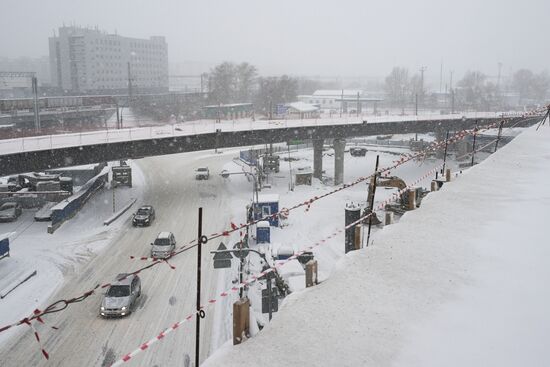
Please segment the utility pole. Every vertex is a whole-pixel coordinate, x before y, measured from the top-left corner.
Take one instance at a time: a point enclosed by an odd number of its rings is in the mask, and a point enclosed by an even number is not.
[[[447,130],[445,142],[444,158],[443,163],[442,172],[441,170],[442,176],[445,172],[446,161],[447,155],[448,144],[449,136],[449,130]]]
[[[497,86],[497,92],[501,91],[500,90],[501,73],[502,66],[503,66],[502,62],[498,62],[498,69]]]
[[[440,73],[440,92],[439,90],[440,94],[442,92],[442,88],[443,80],[442,82],[443,78],[442,80],[443,76],[442,78],[443,70],[443,59],[441,60]]]
[[[360,93],[358,92],[357,91],[357,96],[356,111],[356,117],[359,117],[359,106],[360,100],[359,102],[360,97]]]
[[[116,128],[119,129],[121,128],[120,123],[120,114],[118,102],[116,104]]]
[[[290,151],[290,147],[288,143],[287,144],[287,148],[288,152],[289,172],[290,188],[289,186],[290,191],[293,191],[292,175],[291,158]]]
[[[454,114],[454,110],[455,98],[454,90],[452,88],[451,91],[451,114]]]
[[[114,180],[112,180],[112,199],[113,209],[113,213],[117,212],[116,211],[115,200],[115,189],[116,185]]]
[[[204,312],[201,308],[200,289],[201,291],[201,246],[203,242],[202,227],[202,207],[199,207],[198,216],[197,251],[197,290],[196,309],[197,313],[196,318],[196,329],[195,352],[195,366],[198,367],[200,364],[200,319],[204,317]]]
[[[371,230],[372,222],[372,218],[374,214],[374,201],[377,183],[376,181],[378,173],[379,160],[379,156],[378,154],[376,160],[375,171],[373,177],[373,183],[372,194],[370,198],[369,207],[369,213],[367,214],[370,214],[369,219],[368,233],[367,236],[366,247],[368,247],[369,243]],[[370,188],[370,184],[369,182],[369,186]]]
[[[38,95],[38,88],[37,77],[32,75],[31,80],[32,88],[34,103],[34,111],[35,127],[36,131],[40,131],[41,127],[39,110]]]
[[[415,115],[418,116],[418,93],[415,93]]]
[[[495,145],[494,152],[496,152],[499,144],[499,142],[501,138],[502,132],[504,121],[503,119],[500,123],[499,128],[497,139]]]
[[[471,166],[475,165],[474,164],[476,149],[476,138],[478,129],[477,128],[477,121],[476,121],[474,129],[473,138],[472,156],[471,162]]]
[[[500,86],[501,76],[502,62],[498,62],[498,69],[497,86],[496,85],[497,93],[498,105],[500,108],[501,104],[501,99]]]
[[[421,86],[420,90],[421,98],[421,105],[423,105],[424,99],[424,73],[427,68],[426,66],[422,66],[420,69],[421,77]]]
[[[341,99],[340,114],[340,119],[342,116],[343,109],[344,97],[344,91],[342,88],[341,95]]]
[[[130,106],[130,100],[131,102],[133,92],[132,87],[131,67],[130,62],[129,61],[127,64],[128,80],[128,106]]]

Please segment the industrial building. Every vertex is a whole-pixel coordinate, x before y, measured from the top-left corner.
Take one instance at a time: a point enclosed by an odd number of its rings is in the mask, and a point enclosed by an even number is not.
[[[141,93],[162,92],[168,91],[168,63],[167,44],[163,36],[154,36],[147,39],[130,38],[108,33],[95,29],[71,26],[59,27],[58,34],[49,38],[50,70],[52,85],[61,88],[66,91],[92,93],[118,90],[132,93],[132,91]]]
[[[367,97],[363,91],[359,90],[342,90],[317,90],[311,95],[297,95],[298,101],[318,106],[322,110],[336,111],[341,110],[344,112],[360,112],[370,106],[376,111],[377,104],[384,100],[380,98],[373,98]]]

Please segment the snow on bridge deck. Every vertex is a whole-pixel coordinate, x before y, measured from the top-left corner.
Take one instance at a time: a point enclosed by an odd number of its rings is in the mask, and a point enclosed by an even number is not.
[[[459,119],[465,117],[470,119],[481,118],[494,118],[503,117],[501,113],[488,112],[490,113],[478,112],[474,113],[444,115],[434,114],[414,116],[380,116],[329,118],[294,120],[279,120],[259,121],[246,120],[224,121],[217,123],[213,120],[202,120],[170,125],[123,129],[118,130],[114,129],[88,132],[39,136],[0,140],[0,155],[16,153],[75,147],[86,145],[105,144],[129,141],[171,137],[189,136],[201,134],[214,133],[218,129],[223,132],[260,130],[269,129],[315,126],[324,126],[360,123],[364,119],[371,123],[434,120],[442,120]],[[522,115],[505,115],[516,117]]]

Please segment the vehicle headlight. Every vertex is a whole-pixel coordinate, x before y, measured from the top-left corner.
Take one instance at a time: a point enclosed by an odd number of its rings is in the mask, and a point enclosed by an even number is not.
[[[149,218],[147,218],[146,217],[145,222],[149,222]]]
[[[125,306],[124,306],[120,309],[123,311],[124,311],[128,308]]]
[[[104,311],[106,309],[104,308],[106,307],[102,306],[100,307],[101,311]]]

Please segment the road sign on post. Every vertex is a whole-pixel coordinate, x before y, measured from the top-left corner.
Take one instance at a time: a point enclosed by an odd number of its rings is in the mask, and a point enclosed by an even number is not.
[[[217,252],[219,253],[215,253],[213,258],[214,262],[214,268],[217,269],[227,268],[231,268],[231,260],[233,256],[232,256],[230,252]],[[226,246],[221,241],[220,245],[217,250],[227,250]]]

